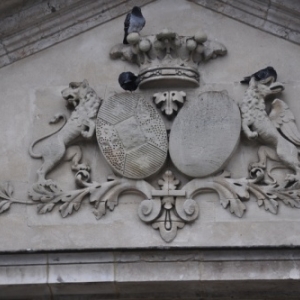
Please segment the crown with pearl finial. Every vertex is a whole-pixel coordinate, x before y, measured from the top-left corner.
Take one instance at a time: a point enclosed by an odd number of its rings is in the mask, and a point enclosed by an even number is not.
[[[136,32],[130,33],[127,37],[128,45],[120,44],[114,46],[110,52],[111,59],[122,59],[136,64],[140,67],[139,76],[141,80],[140,85],[141,88],[156,87],[162,83],[165,85],[169,85],[185,87],[195,87],[199,86],[199,81],[200,77],[198,69],[199,63],[221,56],[225,55],[227,51],[224,45],[215,41],[208,40],[206,34],[201,31],[192,36],[180,36],[175,32],[168,29],[164,29],[159,34],[145,36],[141,36]]]

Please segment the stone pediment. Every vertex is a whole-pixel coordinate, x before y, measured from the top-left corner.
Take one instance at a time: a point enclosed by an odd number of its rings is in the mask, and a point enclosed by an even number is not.
[[[200,28],[193,13],[190,17],[191,30],[181,26],[166,13],[158,31],[154,22],[149,19],[156,7],[163,4],[153,3],[143,10],[148,23],[141,32],[128,35],[129,45],[122,45],[123,17],[40,54],[41,58],[33,58],[3,70],[6,80],[13,77],[22,89],[13,89],[17,96],[23,90],[25,110],[16,114],[22,121],[22,143],[29,144],[31,159],[21,146],[12,152],[8,152],[20,141],[4,134],[3,143],[4,153],[11,153],[12,159],[4,162],[0,208],[2,222],[15,223],[11,217],[16,207],[25,207],[27,223],[33,228],[42,226],[41,234],[46,243],[32,243],[30,238],[23,242],[15,241],[8,250],[33,248],[43,250],[50,241],[55,249],[60,249],[58,240],[52,241],[46,232],[55,226],[60,226],[63,237],[68,226],[87,227],[90,235],[100,235],[104,242],[101,247],[137,247],[186,244],[186,246],[225,246],[234,245],[257,246],[276,245],[281,240],[297,245],[297,240],[291,241],[286,235],[274,237],[268,236],[268,226],[290,227],[291,223],[286,221],[288,215],[297,220],[299,203],[298,195],[297,138],[297,104],[293,99],[298,87],[295,78],[291,79],[291,69],[281,63],[281,51],[290,51],[290,57],[294,56],[298,47],[280,40],[280,50],[271,47],[277,38],[242,25],[233,37],[231,28],[237,23],[229,19],[221,19],[218,25],[210,26],[217,14],[185,1],[181,6],[197,11],[206,20]],[[272,79],[273,83],[241,85],[239,81],[245,76],[265,67],[266,63],[274,66],[283,85]],[[139,73],[141,89],[132,93],[122,92],[116,80],[124,68]],[[222,223],[226,231],[235,224],[239,224],[236,233],[245,237],[241,240],[228,239],[228,234],[220,235],[219,227]],[[271,138],[254,123],[256,119],[270,121],[270,130],[283,132]],[[47,73],[56,72],[46,85],[37,70],[43,66],[50,68]],[[258,229],[255,235],[244,233],[251,223],[255,227],[258,221],[264,223],[265,232]],[[5,112],[4,119],[11,133],[20,128]],[[147,236],[146,239],[131,239],[126,226],[136,231],[135,236]],[[270,106],[266,100],[269,93],[281,97]],[[253,94],[260,95],[258,107],[261,113],[251,103]],[[19,68],[21,73],[32,73],[33,81],[14,72],[14,68]],[[95,240],[91,238],[84,247],[91,248],[100,247]],[[269,51],[254,52],[254,41]],[[207,226],[213,229],[212,239],[207,239],[206,234]],[[125,240],[110,239],[114,234],[129,237]],[[81,237],[74,234],[75,244],[82,243]],[[12,97],[10,88],[6,88],[7,100]],[[70,82],[83,77],[89,80]],[[22,169],[12,167],[16,161]],[[284,140],[279,148],[272,146]],[[10,108],[14,98],[5,105]],[[47,60],[53,61],[52,68],[48,65]],[[17,214],[21,224],[24,217]],[[109,29],[110,35],[101,32]],[[104,35],[99,41],[94,37]],[[32,228],[27,234],[37,232]],[[62,69],[70,73],[57,72]],[[83,72],[82,66],[89,66]]]
[[[46,1],[32,0],[24,2],[23,0],[3,0],[0,5],[1,26],[0,36],[1,40],[0,49],[0,68],[64,41],[77,35],[109,21],[129,11],[133,5],[143,6],[154,1],[152,0],[135,0],[133,4],[131,2],[125,3],[119,0],[110,1],[102,0],[97,1],[75,0],[70,0],[66,2]],[[238,1],[221,1],[217,0],[211,1],[195,0],[188,0],[205,8],[234,19],[258,29],[269,33],[297,44],[300,44],[299,35],[299,22],[300,8],[298,2],[293,0],[283,1],[272,0],[267,2],[260,0],[250,4],[246,1],[242,0]]]
[[[2,106],[1,114],[2,126],[1,136],[0,233],[3,241],[0,245],[1,252],[32,251],[92,251],[115,249],[155,249],[253,247],[299,247],[300,186],[298,148],[300,141],[300,108],[298,98],[300,83],[298,76],[299,46],[295,44],[223,16],[191,1],[167,1],[149,3],[141,8],[147,23],[142,31],[129,36],[129,45],[122,45],[124,16],[112,20],[43,51],[0,69],[1,77],[0,86]],[[128,70],[138,75],[140,87],[132,92],[122,90],[118,83],[119,74]],[[251,77],[246,85],[240,83],[243,77],[262,69],[262,73]],[[277,76],[267,70],[270,65],[277,71]],[[113,262],[110,258],[104,261],[111,267]],[[97,257],[91,263],[98,263]],[[218,260],[215,254],[211,259]]]

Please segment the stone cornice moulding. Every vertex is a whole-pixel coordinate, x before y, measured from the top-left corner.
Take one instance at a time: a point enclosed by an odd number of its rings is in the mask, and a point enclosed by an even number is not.
[[[231,249],[179,250],[166,252],[162,250],[141,251],[137,252],[132,250],[96,252],[28,253],[1,254],[0,259],[0,287],[1,299],[27,299],[32,296],[35,300],[65,296],[73,296],[72,299],[121,299],[149,299],[149,297],[162,299],[225,299],[229,296],[235,299],[259,299],[264,296],[277,300],[298,299],[300,288],[299,282],[300,254],[299,249],[238,249]]]
[[[130,11],[133,6],[142,6],[154,1],[152,0],[134,0],[130,1],[118,0],[72,0],[68,1],[56,1],[51,7],[47,1],[38,2],[34,5],[20,12],[7,17],[0,21],[0,68],[59,43],[120,16]]]
[[[300,45],[300,2],[292,0],[283,1],[279,0],[255,0],[251,1],[245,0],[187,0],[189,1],[222,14],[233,19],[241,22],[284,39],[294,43]]]

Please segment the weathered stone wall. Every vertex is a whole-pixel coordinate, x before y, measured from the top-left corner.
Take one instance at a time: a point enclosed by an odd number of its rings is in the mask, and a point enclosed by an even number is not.
[[[168,281],[161,291],[162,297],[190,299],[214,295],[216,299],[231,295],[237,299],[259,299],[257,294],[250,292],[256,289],[261,292],[262,299],[272,298],[282,299],[289,296],[297,297],[299,276],[298,267],[298,252],[283,249],[300,246],[299,209],[287,206],[280,202],[277,214],[273,214],[258,205],[255,197],[245,202],[246,211],[242,218],[237,217],[221,206],[219,199],[215,193],[200,194],[194,198],[199,206],[199,218],[179,230],[175,239],[168,243],[160,237],[160,233],[138,217],[138,206],[144,198],[138,194],[123,194],[113,210],[107,210],[99,221],[95,218],[91,204],[86,201],[82,203],[80,209],[63,219],[57,205],[51,213],[37,214],[37,205],[33,205],[27,193],[37,178],[36,171],[43,161],[29,157],[28,150],[34,140],[51,132],[60,125],[48,125],[49,120],[58,112],[70,114],[60,93],[70,82],[87,80],[101,98],[106,100],[116,92],[122,91],[117,82],[119,74],[124,71],[139,72],[138,67],[129,63],[109,58],[110,48],[123,40],[123,15],[45,50],[6,66],[0,69],[1,123],[0,141],[1,165],[0,181],[9,184],[14,189],[13,198],[29,204],[15,204],[7,211],[0,215],[0,262],[0,293],[11,299],[24,296],[24,290],[30,297],[41,296],[49,297],[80,293],[81,283],[94,282],[81,290],[83,294],[103,294],[102,298],[124,297],[133,294],[138,299],[142,296],[148,297],[159,284]],[[246,87],[238,83],[243,77],[271,64],[278,72],[278,81],[283,82],[286,90],[277,96],[288,104],[296,120],[296,124],[300,124],[300,107],[298,96],[300,92],[299,65],[299,46],[295,44],[244,24],[189,1],[163,0],[145,5],[142,10],[147,22],[141,34],[146,35],[154,34],[167,27],[181,35],[192,36],[201,29],[212,39],[225,45],[228,51],[227,55],[199,65],[200,87],[185,89],[187,102],[197,101],[199,92],[214,90],[218,91],[227,90],[229,96],[237,103],[242,99]],[[240,144],[226,167],[234,178],[247,177],[249,163],[256,161],[259,143],[247,140],[242,134]],[[112,170],[101,154],[95,138],[83,144],[83,155],[92,168],[92,180],[102,183],[112,174]],[[66,189],[75,189],[74,176],[68,162],[63,162],[48,175]],[[165,88],[140,90],[150,104],[155,92],[164,92]],[[190,180],[169,163],[168,167],[183,184]],[[209,248],[203,252],[182,252],[176,258],[176,250],[184,248]],[[159,257],[153,262],[152,253],[141,257],[139,252],[150,247]],[[158,189],[157,181],[164,175],[164,170],[155,176],[150,177],[148,181]],[[236,250],[213,251],[213,257],[206,260],[211,248],[229,248]],[[257,247],[275,247],[270,258],[268,251],[256,252]],[[124,260],[117,249],[126,249],[129,253]],[[167,128],[171,127],[171,121],[162,116]],[[281,178],[286,174],[277,170],[275,175]],[[280,293],[279,283],[285,292]],[[32,251],[42,253],[28,255]]]
[[[1,153],[1,180],[12,182],[15,198],[25,201],[30,201],[27,194],[31,185],[36,179],[36,171],[41,165],[41,161],[30,158],[28,148],[34,140],[52,131],[55,126],[47,124],[56,112],[68,112],[60,93],[71,81],[82,81],[85,77],[101,98],[106,98],[114,91],[121,92],[117,79],[119,74],[126,69],[137,72],[138,68],[125,62],[109,60],[109,52],[112,46],[123,39],[123,16],[88,32],[2,69],[0,86],[2,103],[1,118],[2,122]],[[245,87],[238,83],[242,77],[268,65],[272,65],[279,72],[278,80],[284,82],[286,89],[280,97],[288,103],[293,112],[297,112],[300,104],[296,101],[299,92],[298,67],[299,46],[290,43],[227,18],[189,2],[178,1],[171,9],[166,0],[148,5],[143,9],[147,22],[142,34],[151,34],[167,26],[184,35],[192,35],[201,28],[212,38],[227,46],[228,54],[209,63],[200,65],[201,82],[200,88],[187,90],[187,99],[193,100],[200,91],[211,89],[224,90],[236,101],[242,99]],[[2,240],[1,251],[14,251],[30,249],[40,250],[92,248],[169,246],[160,237],[157,231],[140,221],[137,215],[138,205],[142,199],[138,195],[124,196],[113,212],[107,211],[104,217],[97,221],[92,213],[92,207],[87,203],[83,203],[81,209],[73,215],[63,219],[57,209],[50,213],[43,215],[37,214],[36,206],[15,205],[0,217]],[[242,219],[236,217],[222,207],[215,193],[197,197],[200,207],[200,217],[192,224],[179,231],[171,246],[199,246],[203,247],[222,246],[258,246],[299,245],[298,234],[299,211],[280,203],[278,214],[274,215],[257,206],[255,199],[245,202],[247,210]],[[236,153],[229,163],[228,168],[234,178],[247,177],[248,163],[257,160],[256,145],[243,138]],[[92,141],[84,145],[84,156],[93,168],[92,178],[101,183],[113,172],[103,158],[96,143]],[[73,176],[68,163],[63,163],[49,175],[64,188],[73,188]],[[150,102],[153,94],[157,89],[143,91]],[[175,171],[176,175],[184,183],[188,180]],[[155,186],[162,173],[151,180]],[[298,123],[298,114],[294,113]],[[11,238],[12,232],[16,238]]]

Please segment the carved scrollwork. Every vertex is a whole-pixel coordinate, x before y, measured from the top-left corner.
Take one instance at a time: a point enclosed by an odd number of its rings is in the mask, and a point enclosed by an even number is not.
[[[177,197],[176,200],[176,211],[180,218],[185,221],[187,222],[191,222],[195,220],[198,216],[199,212],[199,207],[195,200],[193,199],[188,199],[184,197]]]
[[[155,229],[159,229],[162,238],[167,242],[173,241],[177,233],[177,230],[184,227],[185,223],[195,220],[198,216],[198,207],[194,200],[185,198],[185,191],[177,190],[177,187],[180,183],[169,169],[164,174],[162,179],[158,180],[161,190],[152,190],[152,198],[149,200],[145,200],[140,204],[138,212],[141,219],[145,222],[150,222]]]
[[[140,204],[138,210],[138,214],[141,220],[148,223],[158,218],[159,215],[161,211],[162,206],[161,199],[158,197],[152,197],[154,198],[143,200]]]

